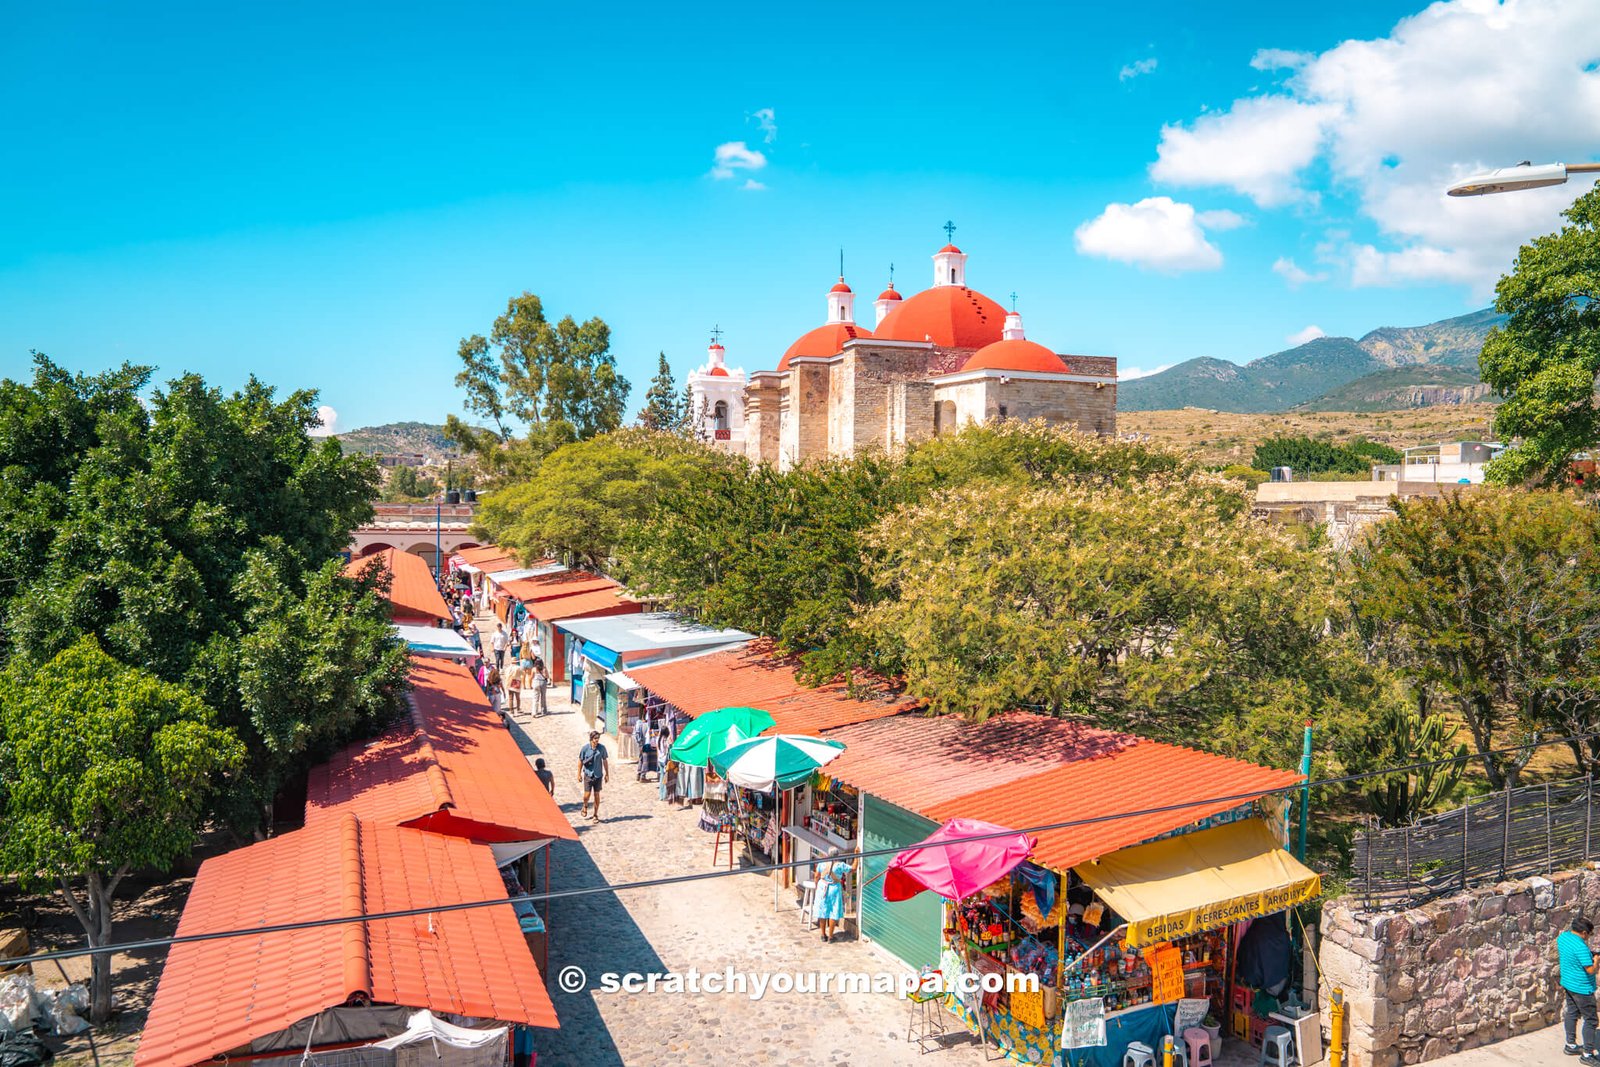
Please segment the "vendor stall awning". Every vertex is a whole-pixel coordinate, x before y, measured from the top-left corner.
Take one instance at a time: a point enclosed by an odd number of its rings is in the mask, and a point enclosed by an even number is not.
[[[622,692],[630,692],[641,688],[640,684],[623,671],[616,671],[606,676],[606,681],[614,685]]]
[[[620,660],[620,656],[617,652],[595,642],[584,642],[582,655],[597,666],[608,672],[615,670]]]
[[[1259,819],[1246,820],[1128,848],[1075,868],[1078,874],[1128,925],[1127,942],[1133,947],[1177,938],[1279,911],[1315,898],[1320,892],[1320,877],[1281,848],[1267,824]]]

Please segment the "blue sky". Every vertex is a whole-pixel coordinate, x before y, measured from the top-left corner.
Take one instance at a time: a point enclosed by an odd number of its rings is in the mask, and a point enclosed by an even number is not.
[[[24,375],[30,348],[80,370],[131,360],[236,386],[251,372],[282,388],[317,387],[342,428],[460,411],[452,383],[459,337],[487,329],[510,295],[529,289],[554,313],[606,318],[637,405],[662,349],[680,377],[702,360],[710,326],[722,325],[731,365],[768,369],[794,337],[822,320],[841,245],[864,321],[893,261],[902,292],[925,287],[946,218],[955,221],[971,284],[1001,300],[1015,290],[1031,337],[1062,351],[1104,354],[1145,370],[1204,355],[1245,361],[1279,349],[1311,326],[1335,335],[1424,322],[1482,307],[1521,239],[1551,228],[1578,188],[1444,203],[1439,191],[1450,175],[1525,158],[1579,160],[1600,149],[1600,28],[1575,4],[1456,1],[1424,10],[1414,3],[1190,5],[862,6],[309,5],[13,6],[0,46],[0,332],[0,376]]]

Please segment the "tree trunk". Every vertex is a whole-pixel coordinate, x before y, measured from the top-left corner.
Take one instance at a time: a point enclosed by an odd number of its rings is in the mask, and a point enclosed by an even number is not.
[[[65,878],[60,879],[61,889],[71,909],[85,931],[88,947],[94,948],[112,944],[112,903],[117,886],[128,871],[124,868],[107,878],[97,871],[88,872],[82,899]],[[111,954],[96,953],[91,956],[90,1021],[98,1025],[109,1020],[112,1008]]]

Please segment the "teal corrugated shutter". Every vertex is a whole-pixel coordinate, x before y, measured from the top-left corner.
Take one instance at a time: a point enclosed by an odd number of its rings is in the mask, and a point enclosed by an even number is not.
[[[862,932],[885,949],[912,967],[937,966],[940,953],[942,925],[942,899],[932,892],[924,892],[909,900],[890,903],[882,898],[882,878],[873,881],[894,857],[880,856],[863,859]],[[913,845],[937,829],[937,824],[868,794],[863,794],[862,823],[864,851]]]
[[[603,688],[604,696],[604,714],[607,734],[617,735],[619,726],[619,706],[617,698],[618,689],[607,683]]]

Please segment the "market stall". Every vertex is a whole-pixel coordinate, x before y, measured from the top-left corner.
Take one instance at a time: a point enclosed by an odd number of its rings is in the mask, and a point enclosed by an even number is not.
[[[757,863],[769,864],[781,859],[782,828],[788,814],[794,810],[797,791],[808,788],[821,769],[845,751],[843,743],[798,735],[760,736],[728,747],[711,757],[711,768],[728,783],[728,810],[737,837],[745,842]],[[786,872],[774,872],[775,896]]]
[[[1225,1031],[1256,1045],[1288,990],[1288,942],[1284,910],[1313,899],[1320,891],[1319,877],[1281,849],[1278,838],[1261,818],[1248,818],[1127,848],[1059,872],[1025,861],[947,907],[941,968],[947,973],[1034,973],[1043,981],[1043,995],[997,993],[950,1005],[964,1023],[1019,1061],[1081,1067],[1118,1067],[1132,1042],[1158,1050],[1169,1033],[1182,1043],[1185,1031],[1204,1030],[1214,1046]]]
[[[781,858],[783,862],[802,862],[820,861],[835,849],[845,852],[858,851],[860,816],[860,794],[854,787],[831,778],[824,771],[819,771],[792,792],[781,830],[784,840]],[[805,880],[796,873],[804,868],[790,868],[779,873],[780,884],[789,885]],[[850,894],[847,900],[853,912],[854,895]]]

